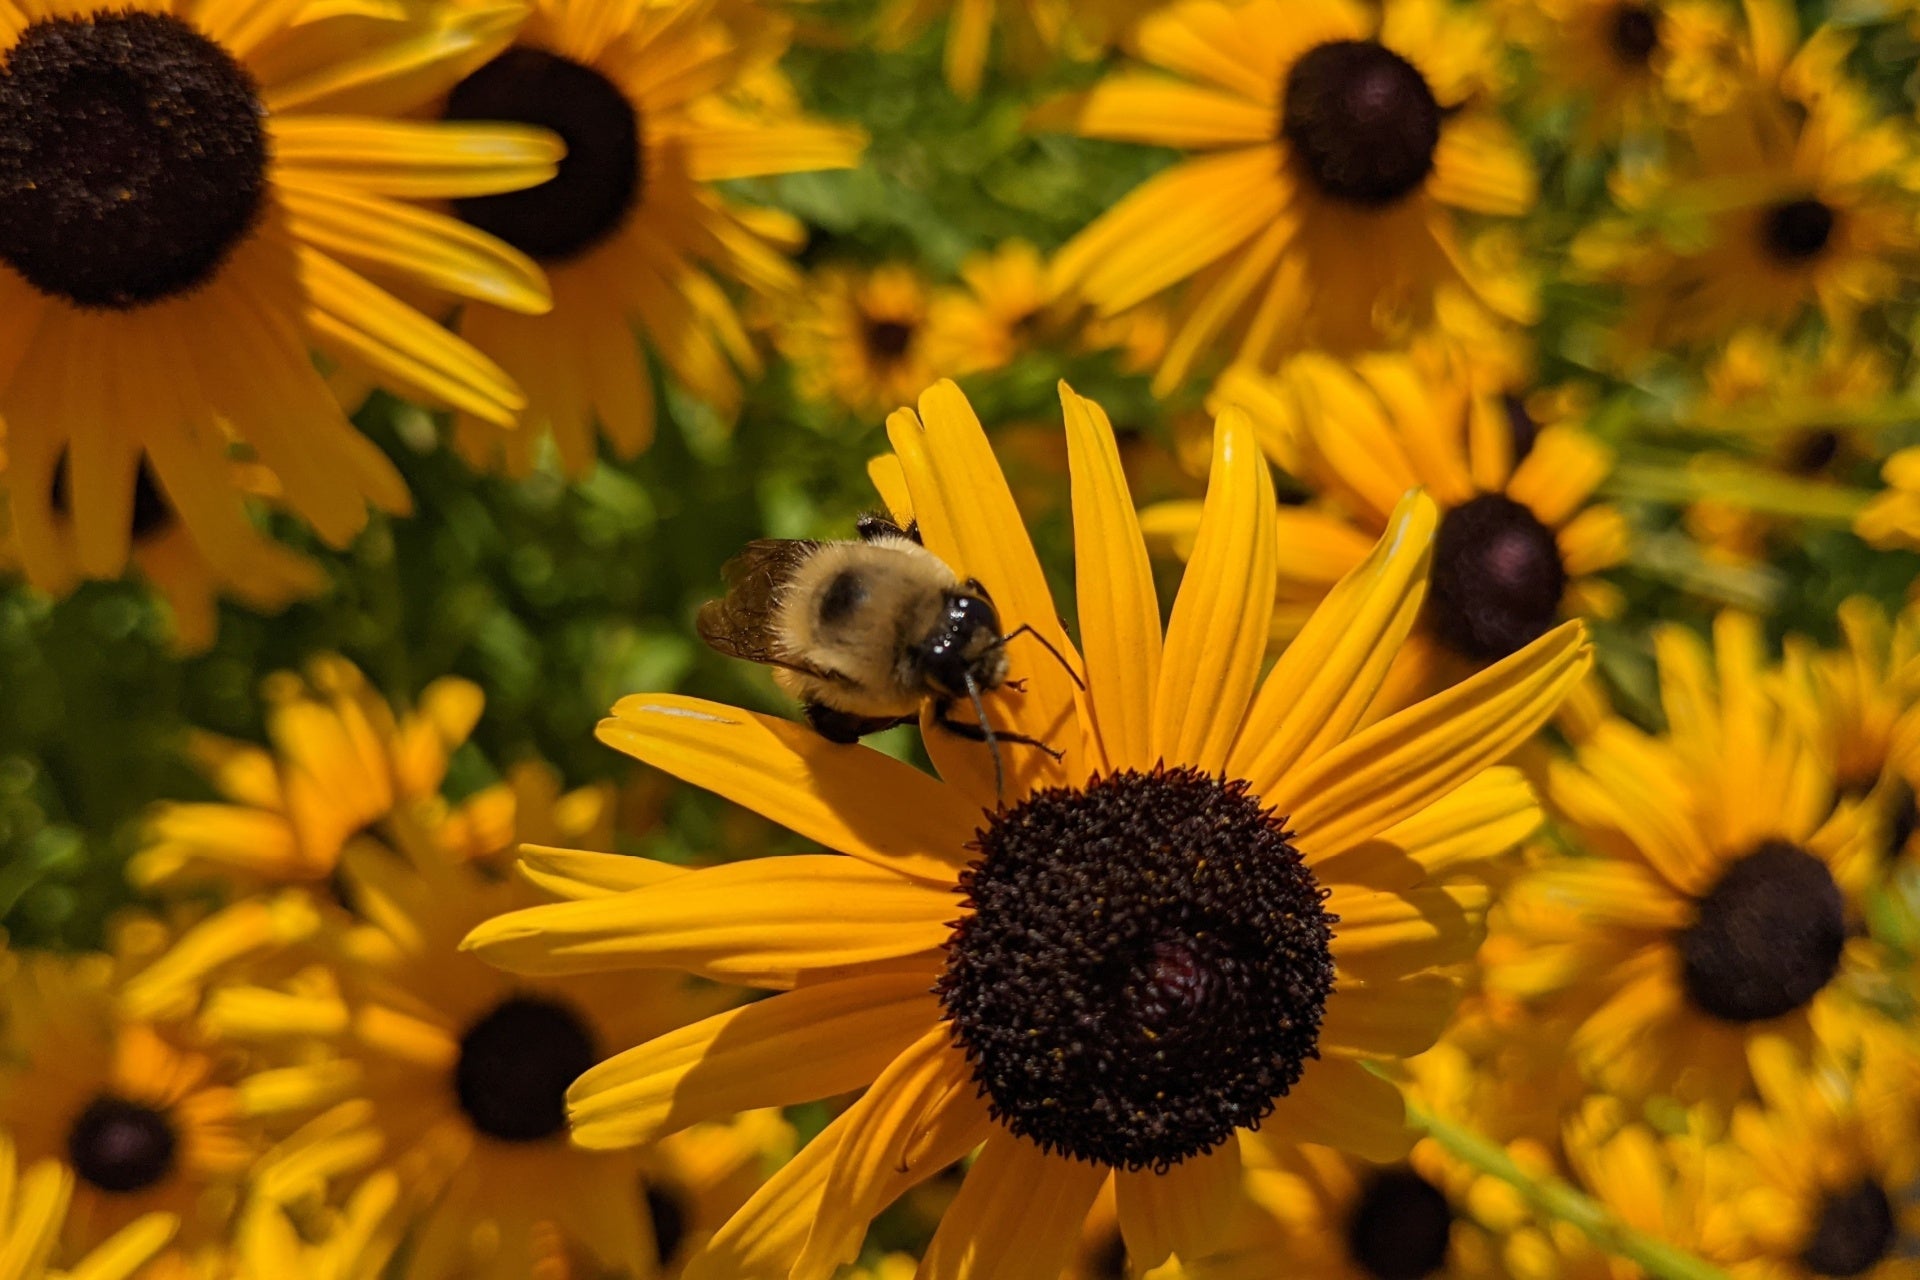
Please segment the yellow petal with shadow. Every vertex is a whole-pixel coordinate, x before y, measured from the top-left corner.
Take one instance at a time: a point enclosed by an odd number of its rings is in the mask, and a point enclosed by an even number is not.
[[[1453,687],[1366,728],[1275,783],[1265,796],[1297,832],[1294,842],[1311,863],[1332,856],[1374,836],[1441,799],[1483,769],[1505,759],[1541,727],[1592,663],[1582,624],[1572,621]]]
[[[920,395],[918,415],[903,409],[888,418],[888,435],[904,473],[924,544],[962,577],[978,579],[989,591],[1005,631],[1028,625],[1078,671],[1078,653],[1063,628],[1043,571],[1021,515],[980,422],[957,385],[943,379]],[[1037,641],[1023,637],[1008,648],[1013,678],[1027,680],[1026,693],[1005,685],[984,700],[994,726],[1015,730],[1065,753],[1061,763],[1033,747],[1002,747],[1012,795],[1036,785],[1063,785],[1078,775],[1081,746],[1073,678]],[[923,717],[923,736],[941,776],[989,804],[994,794],[991,759],[985,750],[932,726]]]
[[[0,1238],[0,1277],[38,1280],[58,1241],[74,1187],[73,1174],[59,1160],[40,1160],[16,1181],[13,1177],[16,1159],[10,1141],[0,1153],[5,1179],[0,1181],[0,1191],[12,1192],[0,1200],[0,1206],[8,1210],[5,1236]]]
[[[522,844],[516,868],[523,878],[551,896],[571,900],[601,898],[632,890],[652,887],[688,873],[688,868],[643,857]]]
[[[1491,895],[1488,887],[1470,881],[1397,893],[1336,884],[1331,886],[1325,909],[1338,916],[1332,948],[1338,967],[1364,981],[1391,979],[1437,965],[1468,959],[1480,940]]]
[[[1173,1253],[1188,1261],[1218,1251],[1243,1203],[1241,1150],[1238,1134],[1230,1134],[1226,1141],[1209,1153],[1189,1157],[1160,1174],[1151,1169],[1114,1171],[1116,1210],[1130,1265],[1137,1271],[1157,1267]]]
[[[1382,1057],[1411,1057],[1432,1048],[1450,1019],[1461,994],[1460,982],[1439,973],[1424,973],[1398,978],[1385,978],[1371,983],[1340,977],[1326,1007],[1318,1042],[1324,1053]]]
[[[1280,1103],[1267,1124],[1278,1138],[1331,1147],[1376,1163],[1385,1163],[1404,1158],[1419,1136],[1406,1125],[1405,1106],[1400,1090],[1351,1058],[1330,1057],[1308,1062],[1303,1077]]]
[[[867,467],[869,478],[891,518],[899,527],[906,528],[914,523],[914,512],[904,472],[897,457],[890,452],[870,459]]]
[[[274,165],[315,180],[394,197],[424,199],[475,196],[517,190],[553,179],[565,144],[546,129],[494,124],[475,126],[356,119],[331,116],[279,116],[272,123]]]
[[[1526,505],[1544,525],[1556,528],[1565,523],[1602,482],[1612,464],[1613,452],[1586,431],[1570,426],[1552,426],[1540,432],[1532,449],[1517,467],[1507,486],[1507,496]]]
[[[1342,578],[1274,665],[1246,718],[1226,767],[1230,775],[1248,780],[1256,794],[1263,794],[1288,772],[1305,765],[1346,738],[1360,722],[1415,621],[1425,596],[1432,541],[1439,520],[1436,505],[1416,489],[1403,497],[1386,530],[1365,560]]]
[[[700,1121],[758,1107],[797,1104],[850,1091],[874,1081],[897,1055],[939,1022],[939,1009],[930,991],[931,973],[857,977],[803,987],[703,1019],[616,1055],[586,1072],[567,1090],[573,1140],[581,1146],[606,1149],[643,1145]]]
[[[1630,523],[1618,508],[1603,504],[1581,510],[1557,532],[1556,541],[1565,570],[1570,577],[1578,577],[1615,567],[1626,560],[1631,550],[1632,531]]]
[[[1109,1172],[1106,1167],[1044,1154],[1037,1145],[998,1130],[984,1146],[926,1249],[916,1280],[1058,1280],[1079,1239],[1084,1219]]]
[[[1273,532],[1275,500],[1268,466],[1245,411],[1228,407],[1217,419],[1208,489],[1196,542],[1170,616],[1163,660],[1155,692],[1152,751],[1155,759],[1217,773],[1223,769],[1257,681],[1272,622],[1277,550]]]
[[[166,1247],[178,1233],[179,1219],[174,1213],[152,1212],[141,1216],[92,1249],[78,1265],[63,1273],[63,1280],[125,1280],[138,1272]],[[9,1275],[4,1258],[0,1260],[0,1276]]]
[[[1151,768],[1153,699],[1161,663],[1162,633],[1153,576],[1110,422],[1103,408],[1061,384],[1060,393],[1065,417],[1074,527],[1076,591],[1091,714],[1108,770]]]
[[[848,1133],[838,1145],[817,1215],[792,1280],[830,1280],[841,1265],[855,1261],[874,1218],[904,1192],[962,1158],[995,1132],[963,1054],[955,1047],[949,1027],[940,1022],[892,1062],[848,1112]]]
[[[1083,95],[1075,127],[1084,134],[1115,140],[1186,149],[1261,144],[1271,140],[1275,123],[1272,107],[1233,93],[1183,83],[1147,71],[1109,75]]]
[[[979,806],[958,789],[870,748],[831,743],[803,724],[694,698],[661,694],[622,698],[595,732],[601,742],[684,781],[740,804],[810,840],[897,875],[945,887],[955,883],[969,856],[963,847],[984,820]]]
[[[711,979],[772,988],[788,988],[808,974],[894,960],[939,948],[960,908],[957,897],[837,854],[762,858],[693,871],[651,888],[613,896],[538,906],[498,916],[476,927],[460,944],[499,967],[523,974],[562,974],[626,968],[676,968]]]
[[[1538,829],[1544,817],[1531,785],[1518,769],[1500,765],[1483,771],[1437,802],[1377,836],[1314,865],[1315,875],[1327,882],[1343,881],[1376,889],[1406,890],[1427,882],[1473,871],[1479,863],[1506,855]]]

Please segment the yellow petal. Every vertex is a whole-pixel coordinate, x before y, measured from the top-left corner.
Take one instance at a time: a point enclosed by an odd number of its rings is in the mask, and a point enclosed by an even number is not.
[[[517,870],[527,880],[552,896],[573,900],[604,897],[635,889],[647,888],[688,873],[687,868],[647,858],[526,844],[521,846]]]
[[[1438,202],[1471,212],[1503,216],[1519,216],[1530,210],[1538,196],[1537,178],[1523,144],[1504,123],[1489,114],[1463,115],[1444,124],[1434,155],[1433,170],[1426,183],[1426,191]]]
[[[1468,959],[1481,937],[1490,894],[1486,886],[1471,882],[1396,892],[1364,889],[1337,884],[1328,887],[1327,911],[1338,916],[1332,947],[1339,968],[1367,981],[1390,980],[1437,965]]]
[[[1108,770],[1151,767],[1153,698],[1161,662],[1162,634],[1152,572],[1109,419],[1098,404],[1080,397],[1062,382],[1060,392],[1065,415],[1074,523],[1076,590],[1091,711]]]
[[[804,725],[694,698],[662,694],[623,698],[596,730],[601,742],[678,778],[740,804],[810,840],[896,874],[943,886],[953,885],[970,857],[963,847],[983,821],[980,807],[957,789],[873,749],[831,743]]]
[[[894,959],[933,950],[946,940],[949,922],[960,912],[956,897],[836,854],[762,858],[695,871],[650,888],[607,897],[533,907],[499,916],[476,927],[461,943],[501,968],[528,974],[576,973],[625,968],[677,968],[717,980],[777,988],[791,986],[801,975]]]
[[[64,1280],[126,1280],[157,1255],[177,1234],[180,1220],[172,1213],[153,1212],[141,1216],[89,1251],[82,1263],[64,1274]],[[0,1274],[5,1272],[4,1264],[0,1264]]]
[[[1383,1057],[1411,1057],[1432,1048],[1447,1024],[1460,997],[1460,982],[1441,974],[1427,973],[1372,982],[1351,981],[1343,977],[1329,999],[1318,1042],[1324,1052]]]
[[[904,409],[888,418],[888,435],[903,470],[924,544],[963,578],[975,578],[990,591],[1004,629],[1030,626],[1078,671],[1078,655],[1061,625],[1046,579],[1019,511],[978,418],[955,383],[942,380],[921,395],[918,416]],[[1008,646],[1013,678],[1027,680],[1026,693],[1004,686],[985,700],[989,718],[996,727],[1012,728],[1065,753],[1064,763],[1028,746],[1004,748],[1011,795],[1038,785],[1060,785],[1075,777],[1081,750],[1073,677],[1033,638],[1021,638]],[[994,796],[990,758],[977,744],[963,743],[923,722],[923,732],[940,773],[986,801]]]
[[[1579,577],[1611,568],[1625,561],[1629,555],[1632,535],[1631,526],[1622,511],[1610,505],[1595,505],[1580,511],[1557,532],[1556,539],[1566,572],[1571,577]]]
[[[1404,1102],[1398,1088],[1351,1059],[1330,1057],[1308,1062],[1302,1078],[1282,1101],[1267,1124],[1290,1139],[1331,1147],[1379,1164],[1404,1158],[1418,1136],[1406,1126]]]
[[[1274,495],[1268,466],[1245,411],[1228,407],[1218,418],[1206,501],[1195,546],[1172,611],[1154,703],[1153,754],[1156,759],[1218,773],[1224,766],[1257,681],[1271,625],[1275,587]]]
[[[1529,454],[1516,469],[1507,486],[1507,496],[1526,505],[1544,524],[1555,528],[1566,522],[1604,479],[1612,463],[1612,451],[1583,429],[1569,426],[1555,426],[1542,430]]]
[[[1486,769],[1443,799],[1346,852],[1315,862],[1314,871],[1324,882],[1347,881],[1379,889],[1407,889],[1429,880],[1439,880],[1472,868],[1474,864],[1509,853],[1539,828],[1544,817],[1532,788],[1519,770],[1505,766]]]
[[[1084,1219],[1109,1171],[1105,1167],[1043,1154],[1035,1144],[1000,1130],[989,1139],[941,1221],[916,1274],[918,1280],[1058,1280],[1078,1240]]]
[[[1231,1136],[1211,1153],[1190,1157],[1160,1174],[1149,1170],[1115,1172],[1116,1211],[1131,1267],[1137,1272],[1159,1266],[1172,1254],[1195,1260],[1219,1249],[1243,1200],[1240,1144],[1237,1134]]]
[[[846,1092],[872,1083],[898,1055],[933,1026],[943,1027],[927,975],[887,974],[824,983],[777,995],[696,1022],[612,1057],[581,1076],[567,1092],[574,1142],[597,1150],[647,1144],[700,1121],[758,1107],[792,1105]]]
[[[950,1028],[942,1021],[890,1064],[849,1112],[848,1132],[838,1147],[817,1216],[792,1280],[830,1280],[840,1265],[855,1261],[874,1218],[905,1191],[953,1164],[995,1132],[963,1054],[955,1047]]]
[[[1432,541],[1438,520],[1437,507],[1416,490],[1404,497],[1370,556],[1337,584],[1274,666],[1247,717],[1227,768],[1231,775],[1249,780],[1256,794],[1262,794],[1289,771],[1301,767],[1346,738],[1363,717],[1418,614],[1425,596]]]
[[[1075,126],[1083,136],[1181,148],[1260,144],[1271,140],[1276,122],[1273,107],[1238,95],[1183,83],[1149,73],[1123,73],[1107,77],[1084,96]]]
[[[1376,835],[1440,799],[1481,770],[1505,759],[1543,725],[1592,662],[1581,623],[1567,623],[1515,654],[1448,689],[1367,728],[1277,782],[1265,798],[1291,819],[1297,847],[1311,860],[1330,857]]]
[[[456,198],[518,190],[552,180],[565,147],[557,136],[543,129],[499,124],[473,125],[421,124],[347,117],[290,115],[273,117],[274,164],[318,183],[337,183],[377,194],[406,198]]]
[[[60,1236],[74,1184],[72,1173],[60,1162],[48,1158],[37,1163],[18,1179],[10,1204],[4,1206],[9,1212],[5,1235],[0,1237],[0,1277],[39,1278]],[[15,1161],[11,1150],[7,1151],[6,1170],[11,1176]]]

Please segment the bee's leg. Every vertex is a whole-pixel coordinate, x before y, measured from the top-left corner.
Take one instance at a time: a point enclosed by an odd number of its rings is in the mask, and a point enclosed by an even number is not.
[[[941,728],[957,737],[976,742],[996,741],[1035,747],[1045,752],[1057,761],[1064,759],[1064,753],[1052,748],[1042,741],[1023,734],[987,728],[979,724],[957,719],[952,716],[953,698],[941,698],[935,700],[933,720]]]
[[[825,739],[838,744],[856,743],[863,736],[915,720],[918,716],[886,717],[867,717],[855,715],[818,703],[807,703],[803,710],[809,725]]]
[[[866,513],[856,518],[855,531],[862,542],[871,542],[883,537],[903,537],[917,544],[921,543],[922,539],[916,522],[910,522],[904,529],[889,516],[876,513]]]

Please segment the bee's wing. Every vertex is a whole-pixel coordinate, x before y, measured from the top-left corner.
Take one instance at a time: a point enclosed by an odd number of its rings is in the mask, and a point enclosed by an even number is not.
[[[783,650],[775,624],[780,593],[795,571],[822,544],[813,540],[761,539],[751,542],[722,568],[727,591],[724,598],[707,602],[697,614],[696,627],[703,640],[716,651],[737,658],[794,670],[825,679],[839,679],[838,674],[797,659]]]

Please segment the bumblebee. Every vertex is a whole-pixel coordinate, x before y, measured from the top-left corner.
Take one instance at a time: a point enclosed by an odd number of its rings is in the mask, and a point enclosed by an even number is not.
[[[1028,625],[1006,634],[986,588],[976,579],[961,580],[949,566],[922,545],[914,528],[903,529],[883,516],[867,515],[857,523],[858,540],[755,540],[724,567],[726,595],[701,607],[696,626],[705,643],[723,654],[771,666],[777,683],[801,702],[808,724],[831,742],[850,743],[869,733],[918,720],[922,704],[933,699],[932,721],[946,731],[989,746],[998,779],[1003,777],[997,742],[1012,742],[1052,751],[1035,739],[990,728],[981,696],[1009,683],[1008,641],[1031,633],[1064,663],[1065,659]],[[973,706],[975,722],[954,718],[952,708],[963,697]]]

